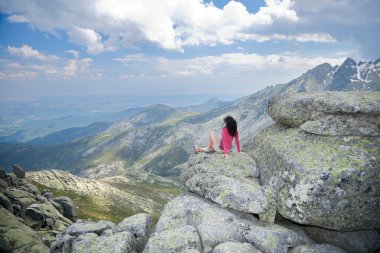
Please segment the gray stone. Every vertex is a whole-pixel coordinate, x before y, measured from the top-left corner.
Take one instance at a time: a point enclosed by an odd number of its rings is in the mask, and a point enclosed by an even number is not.
[[[58,235],[53,242],[50,247],[50,253],[62,253],[71,252],[71,247],[72,241],[77,237],[67,234],[65,234],[58,237]]]
[[[333,245],[342,249],[350,253],[355,253],[376,252],[376,250],[380,250],[380,235],[378,231],[372,230],[358,231],[346,232],[342,232],[324,229],[316,227],[302,227],[306,234],[316,242],[321,244],[326,243]]]
[[[329,135],[333,136],[337,135],[350,136],[348,135],[361,136],[380,136],[380,116],[366,115],[358,115],[330,115],[324,116],[318,119],[314,120],[307,121],[300,126],[300,129],[309,133],[321,135]]]
[[[48,201],[44,196],[40,195],[36,195],[36,200],[40,203],[44,203]]]
[[[312,245],[304,245],[298,246],[292,249],[289,253],[345,253],[345,251],[339,248],[332,245],[326,244],[316,244]]]
[[[53,193],[49,191],[42,191],[42,195],[46,198],[49,199],[53,198]]]
[[[20,213],[22,209],[20,205],[14,204],[12,204],[13,212],[15,215],[19,215],[19,213]]]
[[[247,213],[251,213],[260,214],[266,212],[270,206],[265,195],[265,193],[261,186],[251,180],[242,178],[240,179],[233,178],[222,175],[218,175],[211,173],[199,173],[188,179],[185,184],[187,189],[215,202],[222,205],[224,207]]]
[[[22,211],[22,218],[25,219],[26,223],[33,227],[39,228],[41,226],[45,226],[46,221],[48,218],[52,219],[53,223],[52,229],[59,231],[64,230],[68,226],[72,224],[72,221],[66,218],[49,202],[43,203],[36,203],[31,205]]]
[[[21,191],[22,190],[26,191],[34,195],[39,195],[40,193],[39,189],[34,185],[28,182],[24,182],[27,180],[22,180],[24,181],[23,184],[18,187]]]
[[[102,236],[109,236],[113,234],[114,234],[112,229],[108,229],[104,231],[103,231],[101,235]]]
[[[278,225],[270,225],[265,227],[259,226],[254,226],[249,230],[245,232],[245,237],[249,243],[252,243],[255,247],[264,252],[269,253],[287,253],[289,249],[287,248],[292,248],[301,245],[314,243],[311,239],[294,231]]]
[[[96,233],[90,233],[82,234],[72,241],[71,249],[71,253],[84,253],[82,252],[101,253],[112,252],[116,253],[135,252],[133,249],[133,243],[134,239],[132,234],[128,232],[122,232],[108,236],[103,236],[99,237]]]
[[[21,211],[20,216],[21,217],[24,219],[26,225],[33,228],[33,229],[37,230],[41,229],[41,227],[45,225],[45,217],[43,212],[37,208],[32,205],[31,206]]]
[[[2,191],[11,186],[8,182],[2,179],[0,179],[0,190]]]
[[[349,92],[328,92],[295,93],[282,95],[274,97],[270,100],[268,107],[268,114],[277,122],[293,127],[305,124],[302,128],[313,133],[327,135],[348,135],[371,136],[380,136],[380,123],[379,119],[380,113],[380,92],[357,91]]]
[[[228,160],[221,155],[217,154],[199,154],[193,157],[189,161],[189,168],[182,173],[182,178],[187,189],[199,195],[223,206],[229,208],[246,213],[265,214],[262,218],[268,222],[273,222],[275,214],[275,207],[273,191],[267,190],[260,185],[257,179],[258,173],[255,161],[245,153],[232,154]]]
[[[64,196],[60,196],[62,197],[55,197],[53,200],[62,206],[63,212],[63,216],[73,221],[73,222],[77,221],[78,217],[77,216],[77,210],[75,205],[71,198]]]
[[[104,231],[108,229],[112,229],[116,226],[112,222],[100,220],[100,221],[96,222],[88,221],[83,221],[75,223],[74,223],[65,229],[64,231],[57,235],[57,237],[63,236],[66,234],[73,235],[71,236],[76,236],[87,233],[94,233],[98,235],[101,235],[103,231]]]
[[[1,167],[0,170],[0,179],[3,179],[7,177],[6,173],[5,172]]]
[[[11,201],[7,198],[4,194],[0,193],[0,206],[4,207],[7,210],[11,213],[13,213],[13,209]]]
[[[262,184],[272,186],[277,192],[277,211],[286,218],[298,223],[314,225],[331,229],[347,231],[353,230],[380,229],[380,174],[377,170],[380,166],[380,139],[376,137],[355,137],[325,136],[310,134],[296,128],[289,128],[278,123],[265,129],[245,146],[256,160],[260,171],[260,179]]]
[[[13,204],[16,204],[21,206],[21,208],[25,208],[34,203],[36,203],[36,200],[34,195],[25,191],[23,191],[13,187],[11,187],[6,189],[5,188],[4,195],[5,195],[10,199]]]
[[[4,208],[0,207],[0,252],[17,252],[40,253],[45,253],[50,252],[48,248],[43,242],[38,234],[29,227],[24,224],[15,216]]]
[[[45,198],[49,201],[47,202],[50,202],[62,215],[64,211],[63,212],[63,208],[62,205],[61,205],[53,200],[54,199],[49,198]]]
[[[13,166],[12,164],[13,171],[16,176],[21,179],[25,178],[25,170],[20,166],[16,164],[14,164]]]
[[[185,250],[197,250],[201,251],[201,241],[198,234],[196,229],[192,226],[187,225],[182,227],[162,231],[154,233],[149,239],[147,244],[143,252],[144,253],[158,253],[177,252],[181,252]]]
[[[237,178],[257,178],[259,175],[259,171],[257,168],[255,160],[248,155],[242,152],[238,153],[234,153],[230,155],[229,159],[224,159],[223,155],[215,153],[211,154],[200,153],[190,158],[188,164],[189,169],[185,170],[185,171],[181,177],[183,181],[186,181],[195,174],[200,173],[212,173]]]
[[[217,247],[216,246],[212,252],[213,253],[259,253],[260,251],[253,246],[253,245],[249,243],[231,242],[227,242],[225,243],[219,244]]]
[[[126,218],[114,227],[113,232],[127,231],[131,233],[134,237],[136,242],[136,248],[138,251],[142,251],[148,239],[152,229],[152,219],[151,215],[144,213],[140,213]]]
[[[203,245],[203,252],[212,252],[214,247],[222,243],[230,241],[245,242],[245,239],[243,233],[249,226],[252,226],[259,221],[252,215],[241,213],[223,208],[218,205],[190,193],[186,193],[172,200],[165,205],[156,227],[157,232],[174,229],[188,225],[195,227],[199,234]]]

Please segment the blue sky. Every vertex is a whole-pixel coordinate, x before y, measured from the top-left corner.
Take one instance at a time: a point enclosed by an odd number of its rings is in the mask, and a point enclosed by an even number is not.
[[[380,57],[380,47],[376,46],[380,38],[380,0],[323,0],[319,1],[299,0],[245,0],[237,1],[163,0],[159,1],[145,0],[98,0],[90,1],[80,0],[52,1],[28,0],[0,0],[0,100],[34,97],[83,94],[142,94],[146,93],[167,94],[205,93],[247,95],[270,85],[287,82],[321,63],[339,64],[347,57],[365,61],[375,60]]]

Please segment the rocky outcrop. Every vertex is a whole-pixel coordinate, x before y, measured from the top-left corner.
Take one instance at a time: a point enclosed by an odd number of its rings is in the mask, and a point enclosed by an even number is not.
[[[237,153],[232,155],[230,159],[226,160],[223,155],[217,154],[207,155],[209,154],[200,154],[189,159],[189,168],[183,173],[182,177],[188,190],[225,207],[246,213],[253,213],[261,215],[263,220],[274,223],[274,213],[275,207],[273,195],[273,190],[269,187],[262,187],[257,179],[258,173],[254,160],[245,153]]]
[[[269,101],[268,110],[269,115],[278,123],[293,127],[299,127],[303,130],[310,133],[322,135],[334,135],[375,136],[380,136],[380,92],[359,91],[354,92],[322,92],[285,94],[274,98]]]
[[[255,217],[223,208],[218,205],[196,195],[187,193],[172,200],[166,205],[158,222],[156,228],[156,233],[161,233],[165,231],[182,228],[188,226],[195,228],[196,232],[199,236],[202,243],[202,247],[201,252],[212,252],[213,248],[222,243],[232,241],[245,242],[244,232],[247,227],[255,225],[258,221]],[[171,237],[159,237],[157,235],[155,240],[150,240],[145,248],[156,248],[160,245],[169,245],[170,241],[164,240]],[[194,233],[189,233],[190,238],[188,240],[192,240]],[[158,253],[168,251],[155,251]],[[184,237],[181,241],[187,241]]]
[[[2,187],[0,190],[0,251],[3,252],[49,252],[49,247],[53,240],[56,234],[63,230],[73,222],[63,215],[60,208],[55,207],[60,205],[50,199],[45,198],[38,189],[26,179],[19,175],[5,173],[1,168],[0,170],[0,179]],[[65,197],[66,201],[71,201],[69,197]]]
[[[147,214],[138,214],[127,218],[118,224],[116,225],[111,222],[103,221],[94,222],[90,221],[81,221],[73,224],[57,235],[56,239],[50,248],[50,253],[71,252],[91,252],[95,253],[112,252],[118,253],[133,252],[141,252],[151,232],[152,222],[151,216]]]
[[[286,218],[301,224],[315,225],[331,229],[345,231],[375,229],[380,228],[380,175],[379,171],[380,165],[380,142],[379,137],[368,137],[352,135],[348,136],[322,135],[309,133],[302,130],[302,126],[311,120],[315,120],[328,114],[333,116],[346,114],[365,115],[372,117],[380,112],[379,94],[374,92],[370,94],[351,92],[347,94],[326,92],[300,95],[284,96],[274,98],[269,105],[268,111],[276,121],[281,122],[265,129],[252,140],[246,147],[254,157],[260,170],[260,177],[261,183],[274,187],[278,193],[277,204],[277,211]]]

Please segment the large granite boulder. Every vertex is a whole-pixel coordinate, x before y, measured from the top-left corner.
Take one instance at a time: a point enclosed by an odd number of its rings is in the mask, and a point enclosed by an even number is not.
[[[59,196],[61,197],[57,197],[53,198],[54,202],[55,202],[61,205],[63,212],[63,216],[69,219],[74,222],[77,221],[78,218],[77,213],[77,209],[74,203],[70,197],[64,196]]]
[[[227,242],[225,243],[219,244],[219,245],[215,247],[212,253],[260,253],[260,251],[253,246],[253,245],[249,243],[231,242]]]
[[[195,250],[199,252],[201,251],[202,245],[199,235],[194,227],[189,225],[185,225],[185,226],[177,228],[160,231],[155,233],[150,237],[148,242],[143,252],[144,253],[155,253],[178,252],[182,252],[186,250]]]
[[[343,232],[330,230],[317,227],[307,226],[302,226],[303,231],[311,238],[316,242],[320,244],[330,244],[335,246],[349,253],[357,253],[376,252],[380,252],[380,233],[375,230],[369,230],[357,231]]]
[[[285,94],[274,97],[269,101],[268,109],[268,113],[276,122],[293,127],[299,127],[305,131],[316,134],[325,135],[344,135],[367,136],[380,136],[380,92],[369,91],[337,92],[324,92],[299,93]]]
[[[93,221],[82,221],[74,223],[58,234],[55,239],[50,248],[50,253],[59,252],[66,252],[71,253],[78,252],[121,252],[141,252],[150,234],[152,224],[151,223],[152,219],[150,215],[143,213],[145,214],[138,214],[125,219],[117,225],[111,222],[105,221],[91,222]]]
[[[27,225],[31,227],[40,229],[42,227],[48,227],[52,230],[59,231],[63,230],[72,223],[72,221],[63,216],[51,203],[47,202],[43,203],[37,203],[33,204],[22,210],[20,215],[25,221]]]
[[[20,206],[21,208],[25,208],[32,204],[37,202],[36,199],[36,197],[32,194],[28,192],[24,191],[14,187],[10,187],[6,189],[5,188],[4,195],[6,196],[10,199],[13,204],[21,205]]]
[[[13,213],[13,208],[12,203],[4,194],[0,193],[0,206],[1,206],[6,209],[11,213]]]
[[[269,253],[287,253],[289,249],[297,246],[302,245],[312,244],[313,242],[310,238],[303,234],[292,230],[282,226],[274,224],[275,225],[263,226],[256,226],[245,232],[245,236],[248,242],[252,243],[255,247],[264,252]]]
[[[262,187],[258,181],[258,171],[254,160],[245,153],[237,153],[231,154],[229,159],[225,159],[223,155],[215,154],[201,154],[192,157],[189,161],[189,168],[182,174],[182,179],[185,183],[186,188],[190,191],[221,205],[224,207],[247,213],[263,214],[260,218],[273,222],[275,209],[273,191],[268,187]],[[267,215],[269,213],[272,215]]]
[[[23,223],[22,220],[6,210],[0,206],[0,252],[29,253],[40,253],[49,252],[49,248],[45,245],[38,233]]]
[[[133,243],[134,239],[132,234],[129,232],[120,232],[120,233],[104,236],[99,236],[94,233],[89,233],[83,234],[72,240],[71,251],[67,251],[65,252],[78,253],[83,253],[87,252],[96,253],[101,253],[110,252],[114,253],[137,252],[133,250]],[[70,248],[65,248],[66,251]]]
[[[257,163],[260,170],[260,179],[262,184],[273,186],[277,191],[277,211],[286,218],[298,223],[315,225],[336,230],[355,230],[380,229],[380,177],[380,141],[378,137],[358,137],[324,136],[307,133],[298,128],[292,128],[279,124],[275,124],[265,129],[244,147],[250,150]]]
[[[25,177],[25,170],[20,166],[16,164],[15,164],[12,166],[14,174],[20,179],[26,178]]]
[[[160,233],[163,231],[177,229],[189,225],[195,228],[202,242],[202,252],[211,252],[216,246],[225,242],[235,241],[236,242],[245,242],[244,233],[250,226],[255,226],[259,221],[252,215],[237,212],[230,209],[226,209],[205,199],[190,193],[185,193],[166,204],[156,227],[156,232]]]
[[[139,252],[143,250],[145,245],[152,230],[152,216],[146,213],[141,213],[126,218],[115,226],[113,229],[113,233],[124,231],[128,231],[129,232],[134,236],[135,244],[136,248]]]

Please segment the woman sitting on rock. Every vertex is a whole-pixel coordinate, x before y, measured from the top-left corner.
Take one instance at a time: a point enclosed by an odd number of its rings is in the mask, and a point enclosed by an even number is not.
[[[232,147],[232,143],[233,139],[235,139],[236,147],[238,152],[240,152],[240,145],[237,127],[237,123],[235,119],[232,116],[228,116],[224,118],[224,122],[225,126],[222,130],[222,138],[218,147],[218,140],[217,136],[214,131],[211,131],[209,135],[209,140],[208,147],[203,148],[194,146],[195,152],[195,153],[202,152],[212,153],[215,152],[224,153],[225,158],[228,159],[228,153]]]

